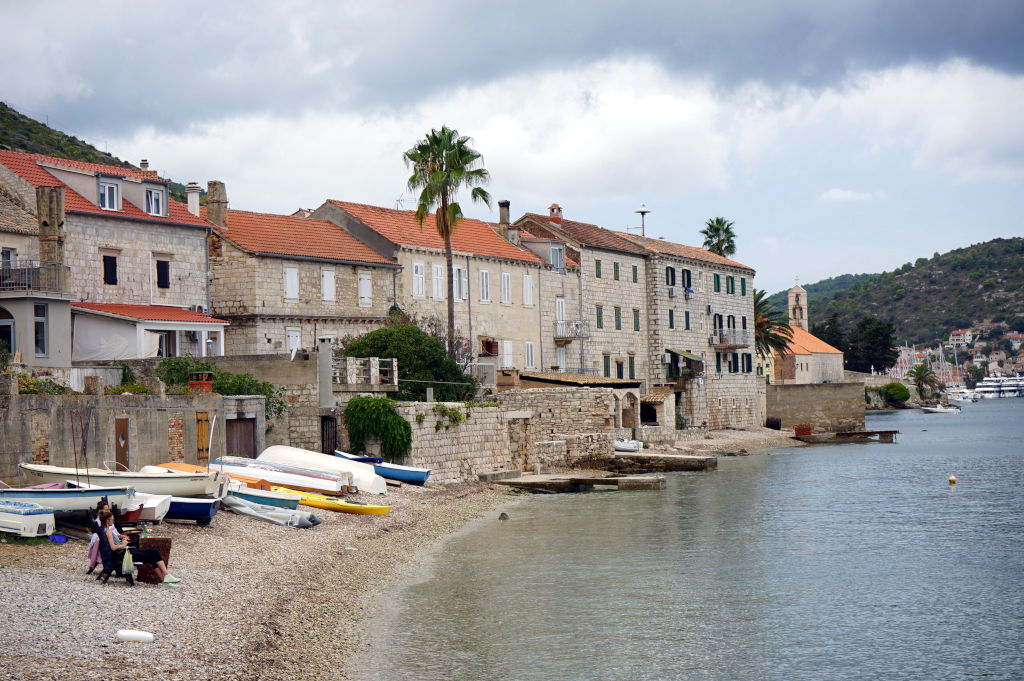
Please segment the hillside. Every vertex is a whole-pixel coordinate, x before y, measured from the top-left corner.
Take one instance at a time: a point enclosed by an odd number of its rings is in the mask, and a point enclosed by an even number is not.
[[[806,286],[810,323],[821,324],[835,312],[843,328],[848,328],[862,316],[868,314],[893,322],[899,342],[927,343],[946,338],[952,329],[964,328],[983,321],[1002,321],[1024,316],[1024,238],[995,240],[917,260],[913,265],[908,263],[894,271],[871,275],[844,275]],[[786,292],[779,292],[770,297],[780,309],[786,309]]]
[[[86,142],[75,137],[53,129],[33,119],[22,114],[0,102],[0,148],[16,151],[22,151],[94,163],[98,163],[138,169],[137,167],[110,154],[100,151]],[[186,201],[185,186],[173,181],[169,184],[171,197],[182,202]],[[201,195],[201,201],[204,202],[205,191]]]

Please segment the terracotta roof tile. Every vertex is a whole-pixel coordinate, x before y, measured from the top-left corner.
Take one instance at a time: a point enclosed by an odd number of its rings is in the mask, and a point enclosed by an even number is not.
[[[713,264],[736,267],[754,272],[753,268],[711,252],[704,249],[675,243],[670,241],[617,232],[622,237],[631,241],[639,246],[656,253],[664,254],[701,261]]]
[[[33,215],[26,210],[17,202],[7,195],[0,186],[0,232],[34,235],[38,235],[38,224]]]
[[[553,227],[562,231],[574,240],[584,245],[597,247],[637,254],[644,254],[644,249],[622,238],[615,232],[596,225],[560,218],[551,218],[550,216],[533,213],[527,213],[525,217]]]
[[[414,211],[398,210],[330,199],[330,202],[392,242],[403,246],[444,250],[444,242],[437,233],[433,214],[429,214],[421,227],[415,217]],[[545,262],[527,249],[516,246],[499,236],[489,223],[465,217],[458,224],[452,236],[452,251],[480,256],[535,263]]]
[[[639,383],[640,379],[624,379],[567,372],[528,372],[524,371],[519,373],[522,378],[529,378],[576,385],[605,386],[614,386],[635,385]]]
[[[338,226],[326,220],[234,210],[228,210],[227,231],[217,229],[218,233],[248,252],[316,258],[327,260],[389,265],[398,266],[395,261],[380,254],[364,244]]]
[[[78,309],[94,311],[142,321],[161,321],[224,324],[228,324],[228,322],[204,313],[186,309],[166,306],[105,303],[72,302],[71,307]]]
[[[34,187],[47,186],[65,186],[65,209],[69,211],[161,222],[196,225],[206,227],[211,226],[206,221],[188,212],[187,206],[168,197],[169,216],[158,216],[150,215],[126,200],[122,200],[122,211],[106,211],[65,185],[39,163],[46,163],[94,173],[102,173],[146,180],[166,184],[168,181],[134,169],[108,165],[89,163],[28,153],[0,150],[0,163],[19,176]]]
[[[842,354],[842,352],[814,336],[801,327],[794,325],[789,325],[793,333],[792,338],[789,342],[787,350],[789,354],[803,355],[808,355],[816,353],[837,354]]]

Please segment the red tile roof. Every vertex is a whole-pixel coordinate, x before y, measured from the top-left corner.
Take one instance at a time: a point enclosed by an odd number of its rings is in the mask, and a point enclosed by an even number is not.
[[[524,217],[538,222],[543,225],[548,225],[562,231],[574,240],[587,246],[592,246],[638,254],[643,254],[644,250],[638,246],[622,238],[617,233],[593,224],[579,222],[562,218],[555,218],[545,215],[533,213],[527,213]]]
[[[168,181],[135,169],[116,166],[82,162],[37,154],[0,150],[0,163],[19,176],[34,187],[47,186],[66,186],[39,163],[47,163],[75,170],[141,179],[166,184]],[[68,187],[65,193],[65,208],[69,211],[161,222],[196,225],[206,227],[211,226],[206,221],[188,212],[186,205],[168,198],[169,216],[163,217],[150,215],[126,200],[122,200],[122,210],[118,211],[105,210]]]
[[[98,303],[72,302],[71,307],[78,309],[99,312],[142,321],[159,321],[222,324],[228,324],[228,322],[204,313],[175,307],[151,305],[142,305],[111,303]]]
[[[675,243],[670,241],[617,232],[620,236],[631,241],[639,246],[656,253],[664,254],[706,262],[712,264],[735,267],[748,270],[753,273],[753,268],[711,252],[704,249]]]
[[[376,252],[336,225],[326,220],[234,210],[228,210],[227,231],[217,229],[218,233],[248,252],[316,258],[325,260],[380,264],[398,266],[395,261]]]
[[[0,189],[0,232],[10,232],[29,235],[38,235],[38,221],[16,201]]]
[[[437,233],[433,214],[428,214],[421,228],[413,211],[390,209],[330,199],[330,202],[392,242],[403,246],[444,250],[444,242]],[[465,217],[458,224],[452,236],[452,251],[480,256],[535,263],[546,262],[527,249],[516,246],[499,236],[489,223]]]
[[[787,349],[788,354],[805,355],[825,353],[828,354],[842,354],[842,352],[814,336],[801,327],[794,325],[789,325],[793,333]]]

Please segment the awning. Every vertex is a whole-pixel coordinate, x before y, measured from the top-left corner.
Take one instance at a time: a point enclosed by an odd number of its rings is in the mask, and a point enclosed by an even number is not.
[[[704,359],[700,356],[690,352],[682,350],[677,349],[667,348],[668,352],[676,354],[685,358],[691,360],[702,363],[704,362]]]

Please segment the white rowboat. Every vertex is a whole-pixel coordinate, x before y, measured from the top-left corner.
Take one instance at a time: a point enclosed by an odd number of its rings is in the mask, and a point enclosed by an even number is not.
[[[0,500],[0,531],[26,537],[47,536],[53,532],[55,521],[52,509],[33,503],[17,501]]]
[[[130,487],[136,491],[154,494],[165,494],[177,496],[191,496],[223,494],[226,484],[221,480],[219,472],[201,473],[177,472],[145,466],[140,472],[124,471],[112,471],[96,468],[75,468],[23,463],[19,465],[30,484],[56,482],[63,483],[68,480],[95,485],[115,487]],[[150,467],[154,471],[147,471]]]
[[[278,445],[266,448],[257,458],[257,460],[300,467],[337,474],[346,473],[351,475],[353,483],[359,491],[374,494],[386,494],[386,480],[376,473],[372,465],[298,448]]]

